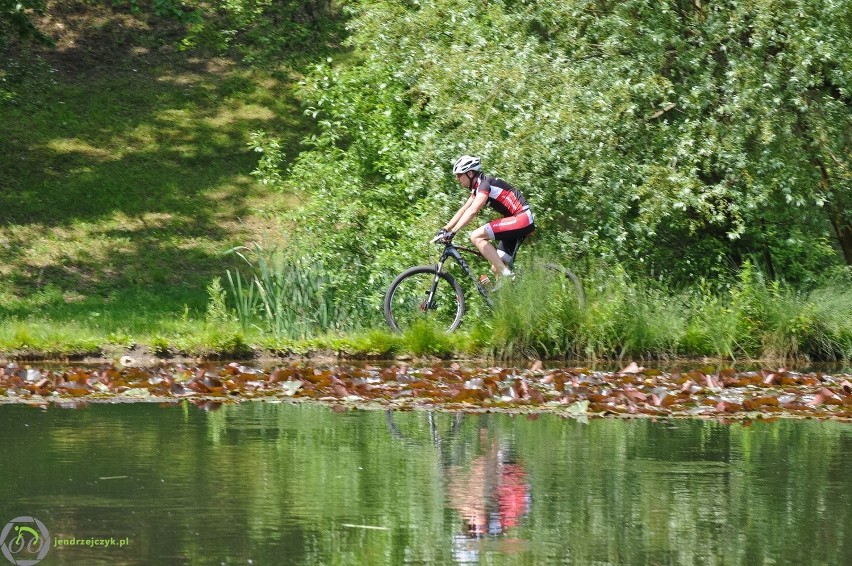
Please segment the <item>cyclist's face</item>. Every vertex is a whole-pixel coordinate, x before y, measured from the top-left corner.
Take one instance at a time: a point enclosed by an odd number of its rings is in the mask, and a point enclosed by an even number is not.
[[[471,179],[469,175],[470,172],[456,174],[457,181],[465,188],[470,188],[471,184]]]

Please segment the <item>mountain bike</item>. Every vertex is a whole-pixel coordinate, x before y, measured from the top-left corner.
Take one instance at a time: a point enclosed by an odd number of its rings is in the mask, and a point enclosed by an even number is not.
[[[488,267],[486,273],[490,272],[490,264],[477,249],[454,245],[453,241],[437,237],[431,241],[443,246],[443,250],[436,264],[411,267],[399,274],[391,284],[384,298],[384,316],[390,328],[397,332],[404,332],[420,320],[429,320],[449,333],[457,329],[461,323],[465,312],[465,298],[463,289],[456,279],[444,269],[446,262],[452,258],[470,279],[487,306],[493,309],[494,301],[492,294],[496,289],[490,286],[487,275],[477,278],[463,253],[485,263]],[[568,269],[553,263],[545,263],[542,267],[556,275],[563,292],[574,296],[580,309],[585,306],[585,294],[580,278]],[[520,246],[519,242],[513,250],[498,249],[502,259],[511,268]]]

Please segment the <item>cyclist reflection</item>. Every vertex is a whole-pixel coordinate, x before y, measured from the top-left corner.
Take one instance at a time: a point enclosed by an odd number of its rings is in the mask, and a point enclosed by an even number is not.
[[[463,521],[463,535],[473,538],[479,538],[488,535],[499,535],[516,526],[529,510],[530,498],[526,472],[521,464],[515,461],[509,450],[499,445],[495,438],[487,439],[487,430],[480,430],[481,445],[488,446],[487,452],[475,458],[467,468],[452,466],[448,469],[449,483],[448,488],[449,506],[457,510]]]

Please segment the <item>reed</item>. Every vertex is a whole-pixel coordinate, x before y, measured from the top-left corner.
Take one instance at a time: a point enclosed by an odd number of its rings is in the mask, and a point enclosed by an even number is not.
[[[545,270],[533,270],[518,281],[499,290],[493,314],[469,328],[470,335],[491,354],[503,358],[534,357],[589,359],[653,359],[683,357],[710,357],[734,360],[757,359],[777,361],[794,360],[847,361],[852,359],[852,289],[846,280],[830,283],[810,293],[795,290],[778,281],[770,281],[758,270],[748,263],[733,284],[720,290],[702,282],[692,289],[676,292],[655,286],[647,281],[635,282],[617,267],[598,271],[586,279],[587,305],[581,310],[571,299],[571,293],[555,285]]]
[[[331,279],[321,263],[307,264],[302,258],[290,258],[281,250],[267,250],[257,245],[252,248],[242,247],[231,250],[246,262],[250,269],[250,274],[244,274],[238,270],[227,271],[227,277],[237,319],[246,331],[255,327],[276,337],[291,338],[305,338],[309,336],[351,327],[345,316],[346,309],[337,301],[337,294],[331,283]]]

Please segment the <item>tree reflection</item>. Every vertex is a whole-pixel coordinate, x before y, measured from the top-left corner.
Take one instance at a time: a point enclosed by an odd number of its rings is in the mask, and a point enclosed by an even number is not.
[[[591,421],[587,425],[546,415],[533,422],[521,416],[367,411],[336,413],[323,406],[247,403],[207,411],[188,405],[166,408],[151,405],[97,406],[72,411],[0,405],[0,522],[22,515],[39,517],[55,535],[129,536],[132,544],[120,554],[73,549],[56,550],[52,564],[174,563],[176,556],[195,563],[372,564],[482,562],[492,563],[653,564],[849,563],[852,534],[852,475],[846,472],[852,452],[852,426],[836,423],[796,421],[731,425],[707,421]]]

